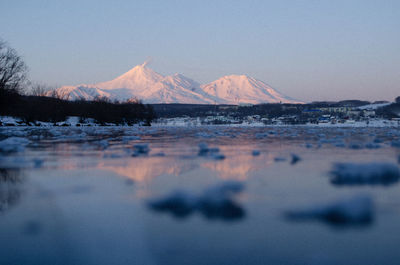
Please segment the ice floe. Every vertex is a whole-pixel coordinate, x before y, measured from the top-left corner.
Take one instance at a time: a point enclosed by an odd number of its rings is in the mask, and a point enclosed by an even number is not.
[[[152,154],[152,156],[157,157],[165,157],[165,153],[163,152],[160,152]]]
[[[145,143],[141,143],[143,144],[136,144],[133,146],[134,150],[132,156],[136,157],[137,156],[141,156],[148,155],[148,154],[150,150],[149,145]]]
[[[336,185],[361,185],[365,184],[374,185],[390,185],[395,183],[399,181],[400,177],[400,172],[398,166],[394,164],[388,163],[383,163],[374,162],[370,163],[338,163],[334,164],[333,168],[330,173],[331,177],[331,182]]]
[[[225,155],[221,154],[219,148],[215,147],[211,148],[205,143],[201,143],[198,145],[199,149],[198,155],[216,160],[221,160],[225,159]]]
[[[168,212],[177,217],[185,217],[195,212],[199,212],[206,218],[210,219],[233,220],[243,218],[245,215],[245,211],[238,203],[234,201],[234,195],[243,191],[244,187],[243,182],[231,181],[227,181],[225,182],[207,189],[200,195],[193,194],[183,191],[176,191],[167,196],[149,201],[148,206],[152,209],[159,212]]]
[[[348,146],[348,148],[357,150],[359,149],[363,149],[363,145],[360,143],[350,143]]]
[[[262,139],[268,137],[269,133],[268,132],[265,132],[261,133],[256,133],[255,136],[256,139]]]
[[[27,145],[31,142],[26,138],[20,137],[15,137],[13,136],[0,141],[0,151],[3,152],[7,153],[12,152],[19,152],[24,150],[26,145]]]
[[[300,160],[301,162],[301,160],[300,156],[299,156],[295,154],[291,154],[291,164],[293,165],[299,162]]]
[[[364,146],[368,149],[376,149],[381,148],[381,145],[377,143],[368,143]]]
[[[400,140],[395,140],[391,142],[391,146],[393,147],[400,148]]]
[[[98,141],[97,144],[104,149],[106,149],[109,145],[109,141],[105,139]]]
[[[130,141],[138,140],[142,139],[138,136],[122,136],[122,142],[125,144],[129,142]]]
[[[274,160],[276,162],[283,162],[287,160],[285,157],[275,157]]]
[[[291,220],[295,221],[316,220],[328,223],[328,224],[342,226],[366,225],[371,224],[374,218],[374,207],[372,198],[368,195],[364,194],[360,194],[353,197],[329,203],[317,205],[298,210],[292,210],[285,213],[286,217]]]

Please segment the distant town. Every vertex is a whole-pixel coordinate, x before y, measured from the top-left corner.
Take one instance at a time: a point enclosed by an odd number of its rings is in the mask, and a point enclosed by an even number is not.
[[[400,96],[394,102],[382,101],[371,102],[356,100],[347,100],[336,102],[316,102],[305,104],[263,104],[253,105],[249,104],[233,105],[196,105],[174,104],[155,104],[153,107],[157,116],[156,123],[168,125],[207,125],[230,124],[244,125],[248,124],[269,125],[360,125],[369,126],[400,125]]]

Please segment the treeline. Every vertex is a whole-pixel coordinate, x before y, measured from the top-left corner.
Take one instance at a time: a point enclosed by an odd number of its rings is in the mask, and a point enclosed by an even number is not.
[[[139,102],[112,102],[104,98],[101,98],[91,101],[80,100],[74,101],[42,96],[28,96],[17,93],[4,90],[0,90],[0,96],[1,102],[0,111],[0,115],[20,118],[25,124],[33,124],[37,121],[57,123],[64,121],[70,116],[80,117],[81,123],[88,119],[92,119],[101,125],[105,125],[109,123],[120,125],[132,125],[138,123],[145,125],[150,125],[155,116],[154,112],[151,106],[143,104]]]
[[[271,118],[276,118],[285,115],[304,115],[304,111],[322,108],[343,107],[357,107],[369,104],[371,103],[367,101],[353,100],[342,100],[344,101],[332,102],[314,102],[306,104],[289,104],[273,103],[244,106],[230,105],[213,105],[179,104],[154,104],[152,105],[158,117],[169,118],[186,116],[191,117],[202,117],[220,115],[240,118],[253,115],[267,116]],[[307,114],[307,116],[312,115],[313,114]]]
[[[37,121],[50,122],[55,123],[65,121],[68,116],[77,116],[83,122],[87,119],[92,119],[96,122],[103,125],[110,123],[120,125],[124,124],[131,125],[137,123],[142,123],[148,126],[155,117],[152,107],[148,105],[143,105],[140,101],[113,102],[105,98],[101,98],[91,101],[80,100],[76,101],[71,101],[58,97],[55,92],[55,97],[51,97],[39,96],[45,93],[40,85],[32,88],[31,89],[34,95],[25,95],[29,82],[26,77],[27,75],[27,67],[24,62],[14,49],[13,49],[5,42],[0,39],[0,115],[5,116],[10,116],[22,119],[27,124],[33,124]]]

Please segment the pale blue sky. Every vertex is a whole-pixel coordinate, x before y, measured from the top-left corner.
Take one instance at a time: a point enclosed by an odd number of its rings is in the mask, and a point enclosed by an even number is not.
[[[31,79],[53,85],[73,85],[81,83],[92,83],[109,80],[127,71],[148,58],[153,58],[151,67],[162,74],[181,73],[203,83],[209,82],[227,74],[248,74],[267,83],[285,94],[304,101],[349,99],[354,98],[372,100],[391,100],[400,94],[400,1],[341,0],[317,1],[217,1],[170,1],[166,0],[154,1],[108,1],[96,0],[90,1],[0,0],[0,37],[7,41],[22,55],[29,67]]]

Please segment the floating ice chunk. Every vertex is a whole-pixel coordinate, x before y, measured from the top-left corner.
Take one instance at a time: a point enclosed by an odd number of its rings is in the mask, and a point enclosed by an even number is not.
[[[276,162],[283,162],[287,160],[286,158],[282,157],[275,157],[274,160]]]
[[[63,131],[62,133],[58,128],[55,127],[48,130],[48,132],[54,137],[58,137],[63,135]]]
[[[301,159],[298,155],[294,154],[291,154],[291,164],[293,165],[299,162]]]
[[[244,189],[244,185],[240,182],[233,181],[229,181],[207,189],[200,195],[194,195],[181,191],[177,191],[164,198],[153,200],[149,202],[149,207],[155,211],[168,212],[177,217],[184,217],[188,216],[196,211],[202,214],[207,218],[214,219],[231,220],[243,218],[245,214],[244,210],[232,198],[235,194],[239,193]]]
[[[164,212],[162,211],[169,212],[177,217],[183,217],[187,216],[193,212],[196,208],[198,203],[198,198],[187,193],[182,191],[177,191],[169,195],[164,198],[154,200],[149,202],[149,206],[154,210]]]
[[[140,140],[141,138],[138,136],[122,136],[122,142],[125,144],[129,142],[130,141],[136,140]]]
[[[22,137],[10,137],[6,139],[1,141],[0,142],[0,151],[3,152],[7,153],[12,152],[19,152],[24,150],[26,145],[27,145],[31,142],[27,139]]]
[[[368,143],[364,146],[368,149],[377,149],[381,147],[379,144],[375,143]]]
[[[323,139],[319,140],[319,143],[322,144],[331,144],[336,143],[337,140],[335,139]]]
[[[199,150],[198,155],[200,156],[204,156],[217,160],[221,160],[225,159],[225,157],[224,155],[219,153],[219,148],[213,147],[215,148],[209,148],[207,144],[205,143],[201,143],[197,146],[199,146]]]
[[[197,134],[196,132],[196,137],[207,138],[212,138],[216,136],[214,135],[203,132],[198,132]]]
[[[400,148],[400,140],[396,140],[398,141],[392,141],[391,144],[392,147]]]
[[[268,137],[269,133],[267,132],[263,132],[265,133],[256,133],[255,136],[256,139],[262,139]]]
[[[253,150],[252,153],[253,156],[259,156],[260,155],[260,151],[258,150]]]
[[[358,149],[362,149],[363,147],[361,144],[357,143],[350,143],[348,146],[348,148],[358,150]]]
[[[214,153],[216,154],[212,154],[210,157],[215,160],[223,160],[225,159],[225,155],[218,153]]]
[[[98,143],[98,145],[104,149],[106,149],[109,145],[109,144],[108,140],[104,139],[105,140],[100,140]]]
[[[208,145],[205,143],[199,143],[199,145],[198,143],[199,151],[198,155],[200,156],[207,155],[209,151]]]
[[[217,186],[207,189],[202,196],[199,197],[198,202],[198,208],[202,213],[202,214],[208,218],[236,219],[244,216],[244,211],[237,203],[232,200],[232,196],[243,191],[244,187],[243,183],[234,181],[228,181]]]
[[[387,163],[337,163],[333,165],[333,169],[330,173],[332,177],[331,180],[332,183],[338,185],[361,185],[365,184],[376,185],[388,185],[393,184],[399,181],[400,177],[400,173],[399,169],[395,164]]]
[[[122,158],[123,156],[122,154],[114,153],[107,153],[103,155],[103,158],[112,158],[110,159]]]
[[[286,212],[286,217],[293,221],[310,220],[317,220],[325,222],[332,225],[340,225],[344,226],[355,225],[366,225],[371,224],[374,218],[374,212],[373,201],[371,197],[363,194],[352,197],[351,198],[322,205],[318,205],[300,210],[290,211]]]
[[[337,147],[342,148],[346,147],[346,143],[345,145],[344,141],[338,141],[340,142],[336,142],[335,145]]]
[[[135,157],[136,156],[143,156],[148,154],[150,150],[149,145],[147,144],[137,144],[133,146],[134,148],[134,153],[131,155]]]
[[[36,159],[38,158],[34,159],[33,160],[34,168],[41,168],[44,162],[42,159]]]
[[[12,132],[12,136],[21,137],[29,136],[28,135],[28,131],[26,130],[13,130]]]

